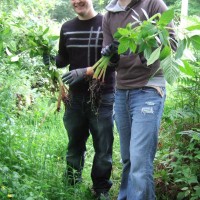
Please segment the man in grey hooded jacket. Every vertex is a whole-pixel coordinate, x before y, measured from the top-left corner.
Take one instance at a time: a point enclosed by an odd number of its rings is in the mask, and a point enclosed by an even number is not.
[[[123,168],[122,177],[118,200],[155,200],[155,193],[153,177],[153,163],[156,152],[158,137],[158,133],[162,116],[165,98],[165,79],[161,70],[157,70],[160,66],[160,62],[158,61],[147,67],[146,60],[142,54],[124,53],[126,54],[120,55],[120,60],[117,69],[115,103],[115,118],[120,137],[120,147],[123,164]],[[102,51],[104,55],[109,55],[109,48],[114,40],[113,36],[119,27],[125,27],[129,22],[133,23],[135,19],[132,16],[138,17],[142,21],[147,19],[142,9],[145,10],[149,17],[150,17],[157,13],[161,13],[167,10],[165,3],[161,0],[112,0],[106,8],[108,12],[105,14],[103,22],[103,34],[104,38],[103,45],[105,47]]]

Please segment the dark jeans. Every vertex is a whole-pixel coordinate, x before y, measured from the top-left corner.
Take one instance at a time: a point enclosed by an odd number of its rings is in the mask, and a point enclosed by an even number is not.
[[[63,120],[64,120],[64,124],[68,134],[69,141],[67,149],[67,153],[66,157],[67,163],[67,169],[71,168],[80,175],[84,165],[84,157],[86,150],[86,142],[90,134],[92,135],[93,145],[95,152],[91,174],[92,179],[93,183],[93,189],[97,192],[104,192],[109,190],[112,185],[110,179],[112,167],[112,158],[113,134],[113,113],[114,93],[102,95],[102,100],[98,110],[98,114],[95,114],[89,102],[89,96],[81,94],[71,95],[70,105],[67,105]]]

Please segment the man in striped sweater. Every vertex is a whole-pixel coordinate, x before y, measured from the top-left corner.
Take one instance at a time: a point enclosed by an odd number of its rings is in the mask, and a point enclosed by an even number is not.
[[[96,12],[93,7],[92,0],[71,0],[72,6],[77,15],[77,17],[63,24],[60,32],[59,49],[58,54],[56,57],[56,66],[59,68],[69,65],[69,72],[63,75],[63,82],[69,85],[70,104],[67,104],[63,120],[69,138],[66,157],[67,165],[66,176],[69,184],[75,184],[81,181],[82,177],[81,176],[84,165],[84,161],[86,150],[86,143],[90,133],[92,136],[94,151],[95,151],[92,168],[91,175],[93,183],[93,189],[98,199],[109,199],[108,192],[112,185],[110,179],[112,167],[113,126],[113,109],[114,95],[115,71],[113,67],[109,68],[106,73],[105,83],[101,88],[101,99],[98,108],[98,114],[92,108],[90,100],[89,81],[88,81],[93,73],[91,66],[101,57],[101,51],[103,38],[102,27],[102,15],[97,13]]]

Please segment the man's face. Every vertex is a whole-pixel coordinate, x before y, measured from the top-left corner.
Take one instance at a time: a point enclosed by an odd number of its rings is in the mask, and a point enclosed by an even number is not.
[[[75,12],[79,15],[84,17],[85,16],[89,15],[92,9],[92,0],[71,0],[71,3]]]

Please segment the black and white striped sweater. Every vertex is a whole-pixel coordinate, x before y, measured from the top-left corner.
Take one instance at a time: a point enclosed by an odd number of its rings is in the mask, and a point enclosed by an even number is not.
[[[96,16],[88,20],[81,20],[77,17],[63,24],[60,32],[59,49],[58,54],[56,57],[56,64],[58,68],[66,67],[69,63],[70,67],[69,70],[71,70],[79,68],[83,68],[91,66],[100,59],[103,39],[102,24],[102,20],[103,16],[101,14],[97,14]],[[114,69],[112,70],[108,70],[105,80],[109,87],[105,87],[105,93],[109,92],[114,90],[114,82],[115,77],[114,73]],[[70,88],[76,91],[84,92],[88,91],[88,82],[83,81]]]

